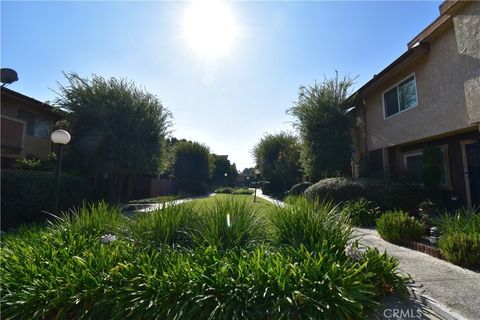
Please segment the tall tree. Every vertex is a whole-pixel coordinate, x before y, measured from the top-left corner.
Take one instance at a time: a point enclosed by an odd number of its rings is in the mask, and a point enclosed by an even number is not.
[[[77,170],[82,173],[93,177],[102,176],[108,176],[108,188],[107,199],[114,203],[119,202],[124,182],[128,178],[140,174],[156,174],[161,164],[164,138],[170,125],[171,113],[165,108],[157,97],[136,86],[134,82],[125,79],[105,78],[95,75],[90,79],[81,77],[75,73],[65,74],[68,82],[67,86],[59,85],[59,97],[55,100],[61,108],[68,110],[67,117],[72,136],[69,153],[70,159]]]
[[[197,142],[186,141],[176,142],[174,149],[174,170],[175,178],[179,180],[197,180],[207,182],[209,179],[209,155],[210,155],[208,147]]]
[[[350,164],[351,154],[351,139],[350,130],[354,123],[352,117],[347,114],[346,110],[349,105],[348,99],[351,95],[351,89],[354,80],[346,76],[340,80],[337,71],[335,79],[325,79],[323,83],[315,83],[313,86],[300,87],[298,101],[286,112],[295,118],[294,125],[301,137],[301,162],[306,174],[314,181],[327,177],[342,174],[346,174]]]
[[[270,183],[267,188],[269,192],[278,193],[288,190],[293,185],[299,181],[301,177],[300,162],[299,164],[300,154],[300,150],[297,138],[293,135],[285,132],[281,132],[276,134],[266,134],[255,146],[253,150],[253,154],[258,167],[261,172],[263,178],[267,179]]]

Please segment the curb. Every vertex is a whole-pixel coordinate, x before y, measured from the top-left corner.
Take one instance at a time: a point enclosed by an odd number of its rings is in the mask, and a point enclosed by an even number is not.
[[[436,301],[427,295],[420,292],[416,289],[409,286],[408,288],[407,288],[412,299],[414,299],[418,301],[427,308],[434,312],[437,315],[446,320],[469,320],[453,311],[447,307]]]

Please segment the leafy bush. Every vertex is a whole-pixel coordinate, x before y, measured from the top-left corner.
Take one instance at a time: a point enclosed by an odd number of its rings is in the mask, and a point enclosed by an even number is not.
[[[176,183],[177,193],[181,194],[200,195],[204,195],[208,193],[209,188],[208,184],[204,181],[200,180],[178,180]]]
[[[412,188],[402,184],[386,180],[377,180],[360,178],[355,180],[348,178],[329,178],[321,180],[305,190],[305,195],[309,200],[318,199],[330,199],[337,203],[364,198],[377,204],[384,210],[393,209],[401,209],[413,211],[422,200],[422,193],[418,190]]]
[[[288,192],[288,194],[293,196],[302,195],[306,189],[312,185],[312,183],[308,182],[301,182],[303,183],[299,183],[293,186],[292,187]]]
[[[248,188],[241,188],[223,187],[219,187],[214,190],[215,193],[220,194],[226,194],[245,195],[252,195],[253,193],[253,191]]]
[[[380,216],[380,209],[377,207],[370,201],[361,198],[361,199],[354,201],[348,201],[343,204],[343,210],[349,217],[350,223],[355,226],[367,227],[374,226],[377,218]]]
[[[217,188],[213,191],[216,193],[229,194],[233,193],[233,191],[234,189],[230,187],[220,187],[218,188]]]
[[[200,143],[188,141],[180,141],[174,145],[174,168],[175,178],[181,181],[183,180],[194,181],[208,181],[209,177],[209,167],[210,155],[208,147]]]
[[[420,240],[424,233],[424,225],[418,221],[413,217],[402,211],[387,211],[377,220],[376,224],[377,230],[382,238],[393,243],[400,243],[403,241],[411,240],[413,241]]]
[[[2,229],[7,229],[12,228],[24,223],[39,221],[49,218],[49,215],[42,213],[42,210],[51,212],[53,204],[54,180],[53,172],[1,170],[1,184],[2,188],[1,201],[1,219]],[[59,209],[64,210],[76,206],[81,205],[82,201],[91,198],[92,194],[92,190],[88,181],[82,178],[70,175],[62,174],[60,182],[59,201]]]
[[[219,199],[211,205],[204,205],[199,208],[199,216],[193,232],[193,240],[197,245],[215,246],[222,249],[240,247],[265,239],[265,232],[266,226],[265,222],[259,214],[257,209],[252,204],[241,199],[230,198],[219,201]]]
[[[282,207],[276,207],[272,212],[270,216],[271,223],[273,230],[273,237],[276,242],[281,245],[287,245],[296,247],[303,245],[309,249],[313,249],[325,242],[333,249],[342,250],[347,246],[348,242],[352,237],[352,228],[346,224],[348,217],[332,202],[324,202],[320,203],[308,200],[302,197],[288,199],[292,204]]]
[[[440,237],[438,245],[443,256],[449,261],[455,264],[468,267],[480,267],[480,213],[478,208],[473,210],[463,209],[458,210],[453,216],[449,215],[445,215],[437,221],[440,232]]]
[[[322,242],[313,251],[297,241],[294,246],[268,244],[252,245],[268,237],[262,222],[246,202],[222,201],[210,207],[183,205],[168,206],[152,214],[138,215],[128,218],[103,203],[81,209],[49,225],[26,227],[3,236],[0,257],[2,268],[1,286],[2,318],[9,319],[79,318],[90,319],[279,319],[291,317],[297,319],[368,319],[383,295],[392,291],[405,292],[405,278],[397,273],[398,261],[372,249],[354,259],[344,253],[346,239],[351,234],[347,225],[339,237],[334,236],[343,224],[326,217],[327,213],[334,212],[332,204],[312,207],[299,203],[304,208],[318,208],[315,224],[324,226],[324,235],[314,234],[313,240]],[[189,247],[175,245],[184,242],[183,234],[196,237]],[[231,228],[226,224],[226,213],[231,213]]]

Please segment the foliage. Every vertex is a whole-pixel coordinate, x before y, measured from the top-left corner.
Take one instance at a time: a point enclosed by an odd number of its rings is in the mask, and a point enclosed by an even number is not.
[[[319,181],[303,192],[308,199],[331,199],[337,203],[364,198],[377,204],[382,209],[401,209],[413,211],[422,200],[423,198],[421,191],[413,187],[387,180],[377,180],[361,178],[357,179],[343,178],[328,178]]]
[[[283,245],[287,245],[297,247],[301,245],[309,249],[313,249],[326,244],[335,252],[335,250],[343,251],[350,239],[352,239],[352,228],[346,223],[348,218],[333,202],[327,202],[309,201],[303,197],[289,198],[290,205],[282,207],[276,207],[272,212],[270,216],[273,229],[273,237],[276,243]]]
[[[286,191],[300,179],[301,175],[299,162],[300,156],[300,151],[298,141],[295,136],[285,132],[281,132],[276,134],[266,134],[255,146],[253,150],[253,154],[258,167],[262,174],[263,178],[270,182],[267,186],[268,192],[275,193],[282,193]]]
[[[186,194],[195,196],[196,195],[204,195],[208,193],[209,188],[208,183],[202,180],[191,180],[187,179],[185,180],[177,180],[176,182],[177,194],[182,194],[186,195]]]
[[[146,246],[152,245],[157,247],[163,245],[187,247],[191,245],[192,240],[191,231],[196,218],[192,205],[188,203],[182,203],[184,204],[166,205],[162,206],[159,210],[145,214],[141,213],[128,225],[130,233],[134,239]]]
[[[301,148],[301,162],[306,174],[314,181],[327,177],[335,176],[339,173],[346,173],[350,166],[351,152],[351,141],[350,130],[354,124],[353,120],[346,110],[349,105],[349,99],[354,79],[347,77],[339,80],[338,71],[334,79],[325,79],[321,84],[315,83],[311,86],[300,87],[299,96],[293,107],[286,111],[295,118],[294,124],[300,134],[302,144]]]
[[[19,226],[21,224],[44,220],[51,217],[47,214],[41,212],[46,211],[51,212],[53,207],[54,177],[53,172],[1,170],[1,184],[2,188],[1,203],[1,224],[3,230]],[[59,203],[59,209],[64,210],[76,206],[81,205],[82,201],[90,199],[93,195],[90,183],[86,180],[82,178],[70,175],[62,174],[60,178]]]
[[[194,227],[193,238],[198,245],[213,246],[223,249],[241,247],[257,242],[265,238],[265,228],[266,224],[263,218],[259,215],[258,210],[252,204],[240,199],[233,198],[229,198],[224,200],[216,201],[208,205],[203,205],[199,211],[201,212]]]
[[[443,256],[449,261],[462,266],[471,267],[480,267],[480,212],[478,207],[471,210],[465,209],[460,209],[453,215],[446,214],[436,221],[440,232],[440,237],[438,245]]]
[[[360,200],[354,200],[348,201],[343,204],[343,209],[345,213],[349,216],[349,220],[351,224],[355,226],[366,227],[370,227],[375,225],[376,220],[380,215],[380,208],[374,205],[374,203],[363,198],[358,199]]]
[[[211,179],[213,184],[218,185],[227,184],[231,185],[234,178],[238,175],[235,164],[231,164],[227,156],[219,156],[215,154],[210,154],[210,173]]]
[[[402,211],[387,211],[377,220],[376,224],[377,230],[381,237],[386,240],[393,243],[400,243],[403,241],[416,241],[420,240],[424,233],[424,225],[418,221],[413,217]]]
[[[207,182],[209,179],[209,150],[207,146],[196,142],[186,141],[181,141],[176,144],[174,148],[174,172],[176,180],[195,180]]]
[[[247,195],[252,195],[253,193],[253,191],[248,188],[238,188],[224,187],[220,187],[214,190],[214,192],[218,194],[228,194]]]
[[[1,287],[2,319],[76,318],[83,319],[301,319],[367,319],[383,295],[393,290],[405,292],[405,279],[397,273],[398,262],[373,250],[368,251],[356,260],[344,254],[343,248],[326,244],[317,246],[313,252],[301,244],[297,246],[252,245],[266,235],[259,232],[259,226],[247,205],[226,202],[210,208],[201,206],[179,205],[168,206],[151,215],[139,215],[128,218],[122,216],[119,211],[102,204],[84,208],[50,225],[25,228],[3,236],[0,257],[2,268]],[[200,236],[199,231],[211,227],[212,220],[225,221],[226,212],[233,212],[232,228],[225,225],[217,229],[205,230],[205,236],[190,248],[184,246],[187,234]],[[218,245],[203,247],[204,241]],[[106,233],[111,236],[109,241],[104,241]],[[240,229],[231,230],[237,222]],[[335,233],[336,229],[325,232]]]
[[[438,147],[432,146],[427,146],[423,149],[422,156],[422,178],[424,187],[427,193],[431,196],[436,196],[438,193],[438,189],[440,185],[441,181],[443,157],[442,151]]]
[[[112,78],[108,79],[95,75],[90,79],[84,78],[75,73],[65,74],[68,82],[67,86],[59,85],[59,96],[56,102],[60,107],[69,111],[67,115],[69,128],[72,138],[66,151],[67,167],[86,176],[93,177],[96,173],[107,174],[109,179],[109,189],[108,200],[118,203],[125,178],[139,174],[156,174],[159,170],[163,156],[163,141],[169,127],[171,114],[162,104],[157,97],[136,86],[134,82],[123,79]]]
[[[308,182],[301,182],[291,187],[288,193],[290,195],[295,196],[302,195],[306,189],[312,185],[312,183]]]

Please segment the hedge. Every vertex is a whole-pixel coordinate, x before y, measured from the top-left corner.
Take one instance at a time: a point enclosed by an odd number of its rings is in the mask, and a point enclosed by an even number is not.
[[[52,172],[9,170],[1,170],[1,226],[2,230],[10,229],[18,226],[21,224],[35,222],[47,219],[51,216],[41,211],[52,212],[53,198],[54,176]],[[60,182],[59,201],[59,210],[65,210],[80,205],[82,201],[91,199],[93,191],[90,184],[86,179],[62,173]]]
[[[397,209],[401,209],[409,211],[413,211],[424,198],[422,190],[411,186],[387,180],[383,180],[367,179],[363,178],[355,179],[341,177],[339,178],[329,178],[321,180],[305,190],[305,195],[309,200],[318,199],[323,199],[327,198],[339,203],[350,200],[357,200],[361,198],[371,201],[378,205],[382,210]]]
[[[186,179],[182,180],[178,180],[176,181],[177,185],[177,193],[195,195],[202,195],[207,194],[209,190],[209,186],[208,185],[205,181],[201,180],[195,180]]]
[[[288,192],[289,195],[302,195],[306,189],[313,185],[309,182],[301,182],[291,187],[291,188]]]

